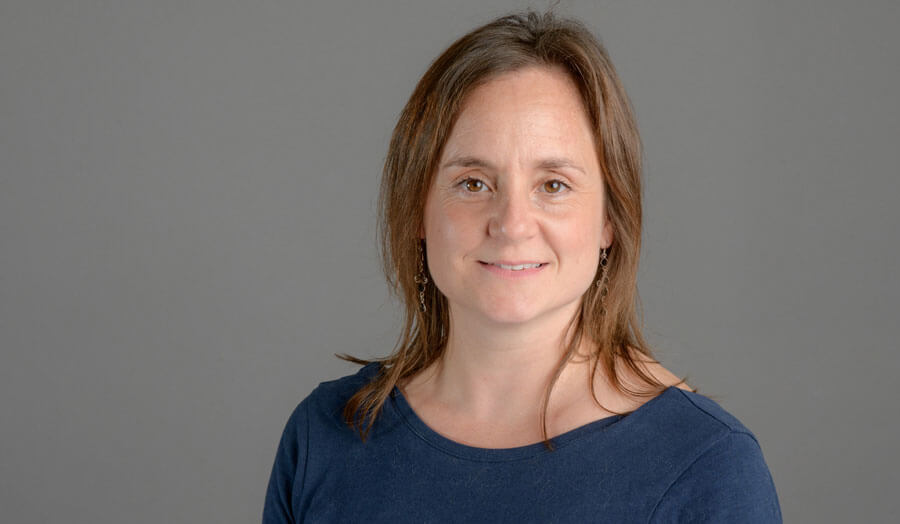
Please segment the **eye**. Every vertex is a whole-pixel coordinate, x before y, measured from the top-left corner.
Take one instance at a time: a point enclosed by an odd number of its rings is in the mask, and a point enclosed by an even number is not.
[[[555,180],[550,180],[544,183],[542,187],[547,193],[556,194],[560,193],[569,188],[569,186],[563,182],[559,180],[553,179]]]
[[[467,191],[472,193],[481,192],[485,190],[486,186],[483,181],[475,178],[467,178],[460,183],[463,185]]]

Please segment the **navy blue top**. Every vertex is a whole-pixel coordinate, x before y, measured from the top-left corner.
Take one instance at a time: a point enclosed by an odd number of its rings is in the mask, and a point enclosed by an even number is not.
[[[773,481],[756,438],[741,422],[707,397],[672,386],[627,416],[616,415],[592,422],[553,438],[555,449],[549,452],[542,443],[507,449],[474,448],[448,439],[429,428],[414,412],[396,387],[365,443],[343,422],[341,412],[347,399],[376,374],[378,364],[368,364],[356,374],[319,385],[291,414],[280,442],[268,486],[263,516],[263,523],[304,522],[740,522],[766,523],[781,522],[781,513]]]

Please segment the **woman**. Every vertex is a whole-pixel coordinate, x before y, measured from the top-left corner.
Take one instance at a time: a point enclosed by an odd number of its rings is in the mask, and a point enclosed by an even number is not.
[[[713,401],[697,393],[655,361],[641,335],[635,313],[636,281],[641,230],[640,142],[627,98],[604,49],[579,22],[529,12],[500,18],[462,37],[439,56],[418,84],[396,125],[384,171],[381,199],[381,234],[386,275],[406,307],[406,327],[393,355],[373,363],[344,356],[365,366],[355,375],[322,384],[293,412],[280,442],[263,513],[265,522],[441,522],[445,521],[560,522],[781,522],[780,510],[771,477],[753,434]]]

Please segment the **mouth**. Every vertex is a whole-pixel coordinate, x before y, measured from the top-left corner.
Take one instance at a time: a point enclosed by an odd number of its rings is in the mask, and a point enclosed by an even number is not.
[[[531,269],[538,269],[547,265],[547,263],[537,262],[491,262],[479,261],[482,265],[491,266],[510,271],[523,271]]]

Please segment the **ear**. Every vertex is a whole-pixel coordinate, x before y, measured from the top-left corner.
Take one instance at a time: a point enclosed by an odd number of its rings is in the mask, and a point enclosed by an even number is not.
[[[614,236],[613,226],[611,220],[605,219],[603,227],[601,234],[601,248],[608,248],[612,244]]]

